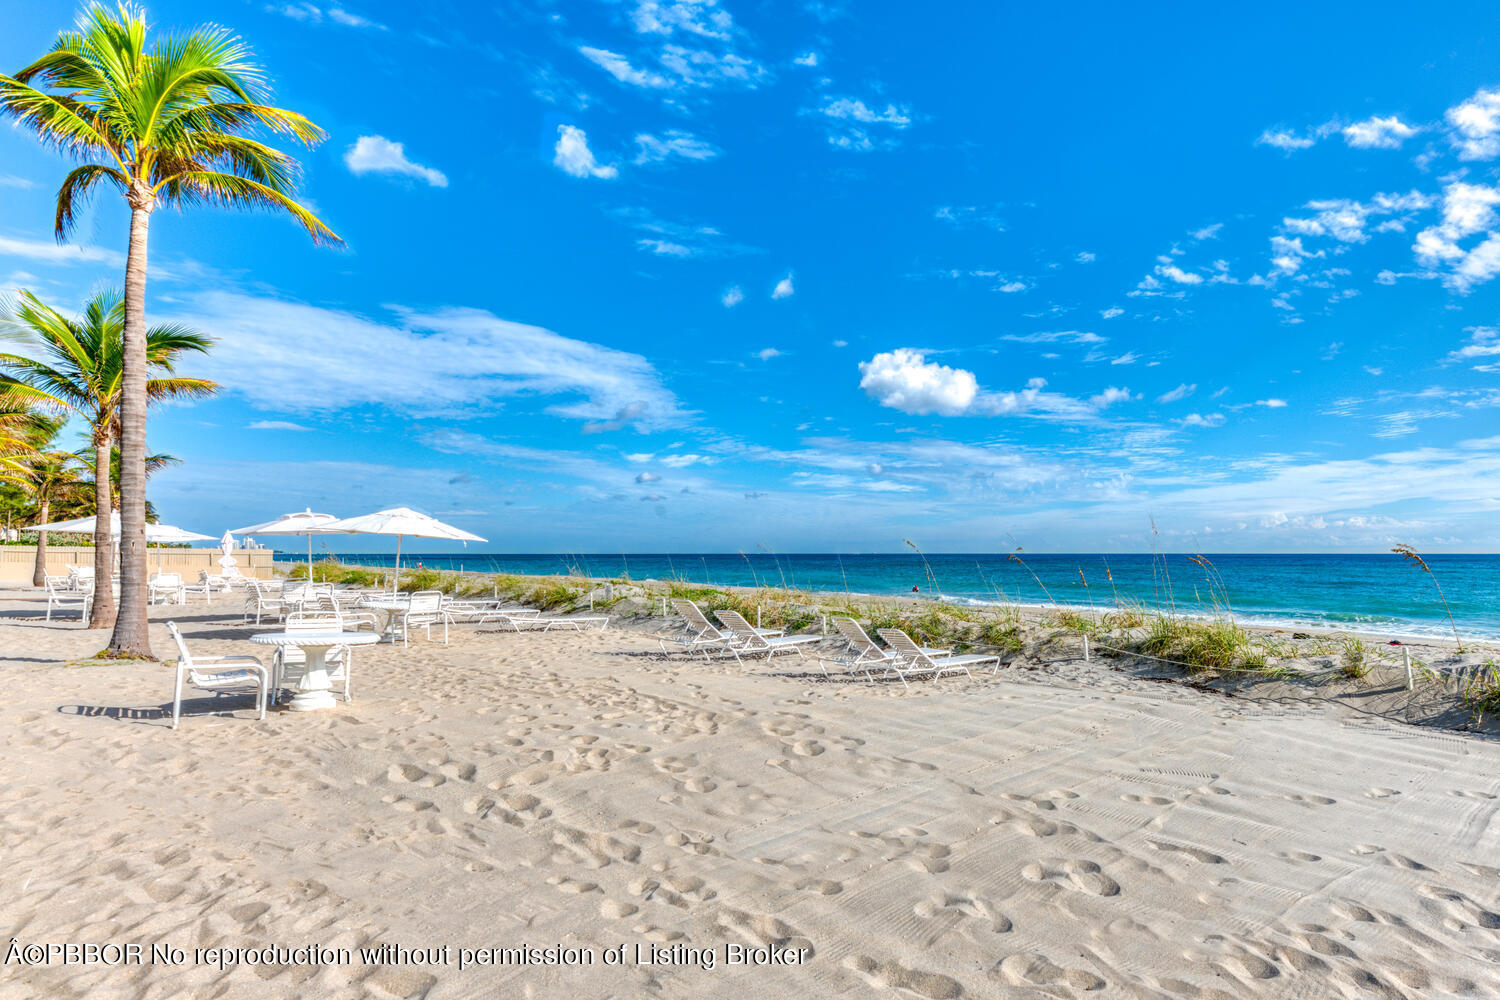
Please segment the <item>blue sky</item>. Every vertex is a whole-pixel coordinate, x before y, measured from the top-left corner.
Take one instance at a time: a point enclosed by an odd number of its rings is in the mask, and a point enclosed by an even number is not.
[[[1153,516],[1167,547],[1211,551],[1379,551],[1400,540],[1439,552],[1500,549],[1500,39],[1491,5],[1328,4],[1145,10],[1114,5],[938,5],[648,0],[416,5],[159,1],[148,8],[159,27],[218,21],[242,34],[272,74],[277,102],[311,116],[331,137],[304,159],[306,198],[349,246],[317,250],[287,219],[217,212],[159,213],[153,224],[150,317],[186,320],[220,340],[212,356],[184,368],[222,381],[221,397],[155,413],[149,443],[186,461],[152,483],[164,519],[208,533],[306,506],[344,515],[409,504],[487,537],[498,551],[897,551],[907,537],[929,550],[1142,551]],[[51,241],[52,200],[65,165],[13,128],[0,128],[0,287],[28,287],[65,309],[122,273],[125,207],[100,200],[68,249]],[[73,17],[72,4],[0,2],[0,64],[19,69]]]

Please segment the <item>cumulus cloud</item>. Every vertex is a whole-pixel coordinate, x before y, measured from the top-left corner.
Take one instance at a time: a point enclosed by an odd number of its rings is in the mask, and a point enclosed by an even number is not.
[[[811,68],[819,65],[820,58],[817,52],[809,51],[798,56],[793,59],[793,63],[799,66]]]
[[[630,17],[636,31],[643,34],[671,35],[679,31],[709,39],[728,40],[734,28],[731,14],[714,0],[639,0]]]
[[[1432,269],[1446,266],[1451,269],[1444,279],[1445,285],[1462,293],[1500,273],[1500,236],[1490,231],[1484,241],[1466,250],[1459,241],[1493,228],[1497,221],[1495,206],[1500,203],[1500,188],[1457,181],[1444,188],[1441,223],[1418,232],[1413,249],[1417,262]]]
[[[1097,258],[1096,253],[1089,251],[1081,251],[1075,255],[1075,262],[1080,263],[1089,263],[1094,262]]]
[[[881,405],[914,415],[937,414],[947,416],[963,415],[972,406],[978,393],[977,380],[972,372],[926,361],[923,352],[907,348],[876,354],[871,360],[859,364],[861,376],[860,388]]]
[[[1470,333],[1469,343],[1452,351],[1448,356],[1449,361],[1466,361],[1486,357],[1500,356],[1500,328],[1487,326],[1471,327],[1466,332]]]
[[[1287,401],[1277,398],[1269,398],[1256,401],[1256,405],[1269,408],[1284,408],[1288,406]]]
[[[911,123],[912,119],[909,107],[888,102],[884,108],[868,105],[863,100],[846,97],[829,97],[821,107],[803,112],[823,116],[828,127],[828,142],[837,148],[859,152],[869,151],[877,147],[894,145],[890,133],[905,130]],[[873,131],[874,127],[891,130],[880,137]]]
[[[1283,219],[1283,230],[1302,236],[1329,236],[1344,243],[1364,243],[1370,238],[1366,228],[1372,219],[1384,218],[1375,228],[1380,232],[1404,231],[1418,212],[1431,208],[1435,203],[1434,197],[1413,190],[1403,194],[1378,193],[1367,202],[1344,199],[1314,200],[1304,206],[1315,214],[1307,217],[1288,217]]]
[[[1224,423],[1225,418],[1222,414],[1216,413],[1205,415],[1193,412],[1175,421],[1185,427],[1215,427]]]
[[[1405,140],[1416,134],[1418,130],[1401,122],[1396,116],[1384,117],[1373,116],[1368,119],[1348,125],[1341,130],[1347,145],[1354,148],[1398,149]]]
[[[403,143],[392,141],[380,135],[359,136],[356,143],[348,148],[344,156],[344,164],[353,174],[382,173],[412,177],[424,181],[430,186],[442,188],[448,186],[448,179],[441,171],[413,162],[406,157]]]
[[[721,299],[723,305],[727,308],[732,308],[742,302],[745,297],[744,293],[740,286],[736,285],[726,290]]]
[[[790,273],[775,285],[771,294],[771,298],[777,300],[791,297],[795,292],[793,281],[793,275]]]
[[[1129,389],[1121,387],[1108,387],[1099,393],[1089,398],[1090,405],[1102,409],[1118,402],[1127,402],[1133,398]]]
[[[571,176],[611,179],[619,175],[616,166],[600,164],[588,145],[586,133],[577,127],[569,125],[559,125],[558,130],[559,137],[555,147],[554,164]]]
[[[661,481],[661,476],[648,471],[643,471],[635,476],[635,482],[638,484],[644,484]]]
[[[763,361],[769,360],[773,358],[781,356],[783,352],[773,347],[766,347],[755,353],[756,357]]]
[[[1161,263],[1154,269],[1157,274],[1179,284],[1194,285],[1201,284],[1204,280],[1203,276],[1199,274],[1185,271],[1174,264],[1168,263]]]
[[[1462,160],[1488,160],[1500,155],[1500,89],[1490,90],[1481,89],[1468,99],[1447,111],[1445,117],[1451,129],[1449,139]]]

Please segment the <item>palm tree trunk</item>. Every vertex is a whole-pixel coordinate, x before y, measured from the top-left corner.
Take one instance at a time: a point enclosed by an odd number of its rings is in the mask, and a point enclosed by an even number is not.
[[[147,276],[147,248],[149,219],[155,203],[148,189],[138,181],[128,196],[131,207],[131,223],[124,292],[124,316],[120,410],[121,442],[120,516],[121,520],[120,549],[121,581],[120,602],[108,652],[110,656],[151,659],[147,613],[148,587],[145,533],[145,481],[147,382],[145,295]],[[107,464],[102,475],[109,475]]]
[[[33,586],[40,587],[45,585],[45,566],[47,555],[47,532],[38,532],[33,577]],[[42,499],[38,505],[39,523],[46,524],[49,520],[50,500]]]
[[[107,437],[95,443],[95,489],[96,533],[94,537],[94,592],[90,614],[90,628],[113,628],[116,622],[116,605],[113,584],[114,542],[109,527],[113,511],[111,478],[109,474],[113,443],[112,438]]]

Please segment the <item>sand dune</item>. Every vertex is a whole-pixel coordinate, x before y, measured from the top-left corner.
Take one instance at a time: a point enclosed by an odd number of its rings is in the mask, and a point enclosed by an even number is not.
[[[1259,703],[1139,680],[1100,667],[1018,671],[915,688],[825,680],[807,661],[748,667],[661,658],[641,634],[480,634],[460,628],[452,644],[359,650],[353,702],[323,713],[189,718],[175,734],[160,719],[172,672],[162,665],[64,666],[102,646],[102,635],[9,618],[0,627],[0,784],[3,935],[24,942],[167,943],[179,948],[293,946],[453,948],[452,965],[3,966],[0,997],[842,996],[1403,997],[1500,996],[1500,749],[1493,741],[1321,707]],[[458,949],[560,945],[596,951],[626,944],[631,961],[605,968],[457,966]],[[204,653],[252,651],[222,619],[193,605],[178,620]],[[726,966],[726,944],[758,949],[798,952],[802,965]],[[636,950],[678,964],[636,965]]]

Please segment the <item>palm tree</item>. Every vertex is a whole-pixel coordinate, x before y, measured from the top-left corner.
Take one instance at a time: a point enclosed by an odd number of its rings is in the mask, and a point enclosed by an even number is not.
[[[144,475],[147,371],[145,301],[149,222],[157,207],[205,204],[288,212],[319,244],[342,242],[316,215],[294,199],[297,161],[253,137],[264,129],[312,147],[326,134],[303,115],[265,104],[265,80],[247,45],[223,27],[204,26],[149,42],[145,10],[125,1],[112,9],[96,1],[80,12],[75,30],[61,32],[50,50],[13,76],[0,75],[0,113],[82,164],[65,177],[57,198],[55,230],[60,241],[74,229],[78,210],[99,184],[114,186],[130,208],[130,232],[124,282],[124,349],[121,403],[121,610],[107,651],[113,656],[148,658]]]
[[[83,481],[89,492],[89,499],[86,509],[82,508],[73,516],[83,516],[93,513],[93,492],[96,486],[96,473],[99,456],[91,450],[80,450],[76,454],[87,472]],[[109,484],[104,488],[110,491],[115,510],[119,510],[120,449],[114,447],[109,457]],[[164,469],[182,464],[182,458],[168,454],[152,454],[146,456],[145,467],[147,480]],[[155,523],[158,519],[154,506],[148,497],[146,505],[148,523]]]
[[[112,455],[119,430],[123,368],[124,305],[119,291],[105,289],[89,299],[80,318],[70,319],[25,290],[16,303],[0,310],[0,335],[29,345],[33,349],[26,355],[0,352],[0,398],[81,417],[88,428],[94,467],[112,468]],[[207,337],[179,324],[162,324],[146,332],[146,359],[152,376],[146,380],[149,401],[213,394],[218,386],[210,380],[173,375],[176,358],[186,351],[206,352],[213,342]],[[113,587],[96,585],[90,619],[95,628],[111,627],[117,621]],[[107,581],[113,577],[114,554],[112,536],[107,531],[95,534],[95,581]],[[94,512],[109,513],[114,507],[111,476],[93,476]]]
[[[82,492],[83,484],[80,475],[81,463],[73,453],[50,447],[65,421],[61,419],[51,419],[39,424],[33,443],[34,451],[23,459],[19,479],[22,487],[36,509],[36,523],[49,523],[54,505],[67,502]],[[45,583],[48,533],[38,532],[32,584],[40,588]]]

